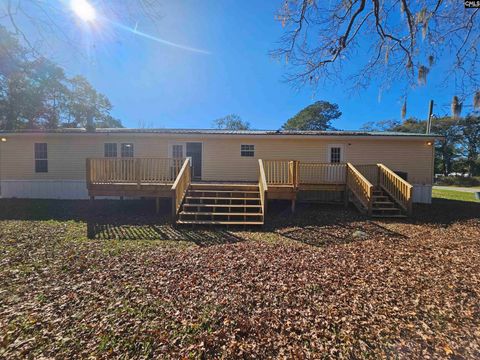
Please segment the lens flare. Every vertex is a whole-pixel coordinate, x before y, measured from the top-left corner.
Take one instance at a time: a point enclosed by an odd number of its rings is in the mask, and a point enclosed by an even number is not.
[[[75,14],[82,20],[86,22],[92,22],[95,20],[96,16],[96,12],[92,5],[88,2],[85,0],[71,0],[70,5]]]

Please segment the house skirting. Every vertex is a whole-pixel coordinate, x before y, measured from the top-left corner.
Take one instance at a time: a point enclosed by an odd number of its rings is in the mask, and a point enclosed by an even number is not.
[[[413,201],[414,203],[418,203],[431,204],[432,200],[432,185],[425,185],[413,184]]]
[[[21,198],[44,199],[64,199],[66,200],[85,199],[89,198],[85,181],[79,180],[2,180],[0,183],[0,198]],[[430,204],[432,200],[432,185],[422,185],[414,184],[413,199],[414,203],[423,203]]]
[[[79,180],[2,180],[0,183],[0,198],[20,198],[43,199],[67,199],[72,200],[89,199],[85,181]]]

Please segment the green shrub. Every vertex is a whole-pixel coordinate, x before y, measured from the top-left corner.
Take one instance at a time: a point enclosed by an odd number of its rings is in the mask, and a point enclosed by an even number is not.
[[[436,185],[455,186],[480,186],[480,177],[471,177],[451,176],[445,176],[447,177],[442,177],[437,179],[436,181]]]

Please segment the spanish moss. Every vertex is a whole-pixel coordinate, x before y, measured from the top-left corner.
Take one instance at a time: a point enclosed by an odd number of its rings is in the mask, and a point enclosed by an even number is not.
[[[418,81],[419,85],[425,85],[426,83],[427,73],[428,75],[429,70],[426,66],[422,65],[419,67],[418,74]]]
[[[404,120],[406,118],[407,108],[407,102],[406,98],[405,98],[401,111],[401,118]]]
[[[480,110],[480,90],[478,90],[474,95],[473,105],[474,109],[479,110]]]
[[[451,108],[452,116],[455,119],[459,118],[461,114],[462,108],[462,104],[459,100],[457,96],[454,96],[452,100]]]
[[[429,66],[432,67],[434,63],[435,60],[433,55],[430,55],[428,58]]]

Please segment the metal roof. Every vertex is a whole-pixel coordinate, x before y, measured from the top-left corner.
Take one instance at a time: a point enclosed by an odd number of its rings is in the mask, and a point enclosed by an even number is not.
[[[74,134],[92,134],[97,133],[101,134],[114,133],[128,134],[132,133],[145,134],[187,134],[210,135],[261,135],[266,136],[270,135],[281,136],[303,136],[380,136],[411,137],[442,137],[435,134],[396,132],[355,131],[346,130],[338,131],[308,131],[286,130],[233,130],[211,129],[163,129],[165,128],[153,129],[115,128],[98,128],[93,132],[89,132],[84,128],[61,128],[59,129],[31,129],[7,131],[0,131],[0,134],[33,134],[37,133]]]

